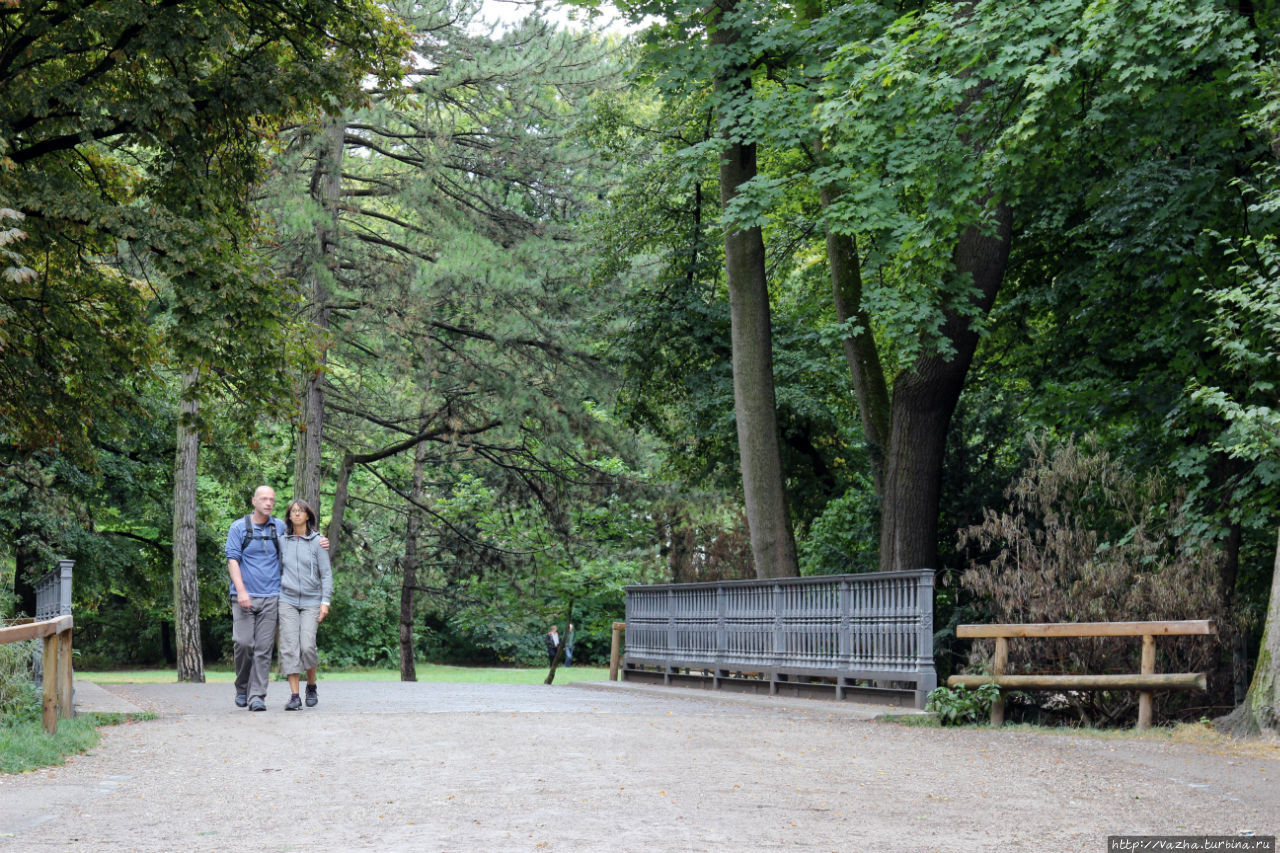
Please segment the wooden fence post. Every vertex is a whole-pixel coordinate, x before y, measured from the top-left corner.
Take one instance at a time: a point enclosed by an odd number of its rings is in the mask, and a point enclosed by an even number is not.
[[[1008,648],[1008,642],[1006,637],[995,637],[995,648],[992,667],[994,675],[1003,675],[1007,666]],[[999,696],[992,701],[990,719],[991,726],[996,727],[1002,726],[1004,721],[1005,703],[1002,689]]]
[[[1145,690],[1139,693],[1139,708],[1136,729],[1148,729],[1152,723],[1153,715],[1153,691]],[[1155,673],[1155,639],[1153,635],[1146,634],[1142,636],[1141,667],[1140,672],[1144,675],[1149,675]]]
[[[58,700],[60,716],[68,719],[74,716],[73,697],[73,678],[72,655],[73,645],[72,641],[73,629],[69,628],[58,634],[58,690],[59,696]]]
[[[612,626],[611,649],[609,673],[609,679],[617,682],[620,665],[621,643],[621,634],[625,630],[626,622],[614,622]]]
[[[44,731],[49,734],[57,734],[58,690],[58,673],[57,634],[55,633],[43,638],[43,653],[42,658],[43,670],[42,723]]]

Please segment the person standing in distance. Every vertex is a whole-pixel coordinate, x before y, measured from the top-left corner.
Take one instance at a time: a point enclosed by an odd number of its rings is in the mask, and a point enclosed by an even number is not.
[[[548,664],[553,666],[560,644],[560,639],[557,625],[553,625],[548,633],[544,637],[544,641],[548,657]]]

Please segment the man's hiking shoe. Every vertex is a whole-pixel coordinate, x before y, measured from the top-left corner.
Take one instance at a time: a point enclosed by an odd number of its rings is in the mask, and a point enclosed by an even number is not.
[[[248,704],[248,709],[251,711],[266,711],[266,706],[262,699],[255,698]]]
[[[235,706],[242,708],[246,707],[248,703],[248,699],[246,693],[237,693],[235,697]]]
[[[306,688],[306,697],[305,702],[307,707],[313,707],[318,704],[317,685],[312,684],[308,684]]]
[[[284,707],[284,710],[289,711],[294,711],[302,709],[302,701],[298,694],[292,694],[291,697]]]

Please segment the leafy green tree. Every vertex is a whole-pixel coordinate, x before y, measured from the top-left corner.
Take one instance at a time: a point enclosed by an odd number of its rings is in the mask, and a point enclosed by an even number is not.
[[[262,140],[279,121],[300,111],[338,104],[358,94],[364,76],[398,62],[397,33],[377,6],[366,0],[293,0],[266,8],[254,3],[98,1],[78,4],[29,3],[0,14],[0,83],[8,95],[0,109],[0,131],[6,168],[0,171],[0,205],[15,205],[25,216],[29,251],[41,261],[4,289],[2,361],[7,389],[28,396],[23,405],[15,398],[0,405],[0,432],[20,447],[54,446],[89,459],[89,426],[133,409],[140,395],[134,382],[160,355],[147,313],[159,296],[173,319],[165,337],[190,402],[198,397],[202,369],[245,378],[256,366],[257,339],[246,330],[273,331],[259,309],[264,289],[246,284],[245,248],[252,243],[252,221],[246,205],[248,190],[263,172]],[[176,485],[174,587],[179,626],[180,678],[202,681],[194,546],[195,408],[178,423],[181,481]],[[146,277],[128,274],[140,268],[157,272],[169,285],[162,295]]]
[[[1048,18],[1009,16],[1036,29],[1012,41],[1048,57],[1031,77],[1042,90],[1030,119],[1015,133],[1025,146],[1017,170],[1008,172],[1017,189],[1016,232],[1007,286],[996,306],[977,359],[984,387],[970,399],[1006,407],[1018,432],[1048,429],[1060,436],[1094,432],[1106,447],[1136,467],[1164,469],[1189,491],[1188,523],[1218,542],[1220,590],[1233,612],[1252,610],[1260,532],[1270,528],[1244,465],[1214,447],[1228,423],[1218,412],[1186,403],[1185,382],[1227,381],[1219,355],[1205,340],[1202,323],[1213,313],[1207,291],[1233,287],[1238,278],[1213,231],[1237,239],[1251,226],[1234,179],[1253,173],[1266,154],[1265,145],[1240,122],[1253,97],[1247,74],[1265,37],[1255,21],[1219,4],[1205,3],[1166,8],[1119,6],[1092,17],[1065,6],[1044,6]],[[1246,678],[1245,655],[1236,653],[1236,679]],[[1012,449],[1021,436],[1006,432],[1007,440],[987,439]]]
[[[1222,416],[1229,425],[1214,438],[1214,449],[1241,463],[1243,472],[1235,484],[1242,505],[1260,507],[1274,521],[1274,486],[1280,479],[1280,395],[1280,359],[1276,345],[1280,337],[1280,239],[1280,168],[1273,162],[1252,181],[1239,184],[1249,195],[1249,231],[1235,240],[1222,236],[1229,251],[1234,279],[1227,285],[1208,279],[1205,290],[1215,309],[1208,331],[1209,343],[1222,354],[1220,373],[1211,380],[1190,383],[1192,401]],[[1278,540],[1261,640],[1252,680],[1243,701],[1223,724],[1236,735],[1280,731],[1280,580],[1280,544]],[[1266,141],[1275,157],[1280,157],[1280,73],[1273,54],[1265,56],[1255,72],[1264,96],[1259,108],[1249,116],[1249,125]]]
[[[120,271],[119,240],[183,267],[200,249],[204,215],[244,191],[259,166],[258,140],[273,119],[309,104],[328,102],[358,88],[361,74],[384,66],[383,52],[393,41],[377,8],[364,0],[290,0],[265,10],[254,3],[96,1],[76,4],[34,2],[7,8],[0,17],[0,84],[7,94],[0,108],[0,205],[24,213],[26,274],[9,280],[0,295],[3,318],[0,367],[5,374],[0,432],[25,447],[57,446],[85,452],[85,427],[129,408],[137,394],[130,380],[147,369],[155,353],[147,322],[148,286]],[[184,305],[197,317],[201,306],[184,301]]]
[[[776,151],[808,147],[811,161],[755,180],[740,197],[740,221],[788,215],[787,204],[816,184],[829,244],[857,235],[859,243],[827,251],[837,296],[837,319],[843,331],[870,451],[873,480],[879,480],[876,459],[896,440],[918,472],[902,479],[915,497],[933,505],[951,415],[980,333],[991,330],[984,317],[1000,285],[1000,254],[979,250],[1012,204],[1020,218],[1018,235],[1064,233],[1048,222],[1029,232],[1023,223],[1061,214],[1062,206],[1042,206],[1046,194],[1068,196],[1089,179],[1098,183],[1136,163],[1155,163],[1176,145],[1196,147],[1202,175],[1224,187],[1220,165],[1249,161],[1248,149],[1232,151],[1228,140],[1237,125],[1230,103],[1240,84],[1233,70],[1252,48],[1244,21],[1209,2],[1181,14],[1123,6],[1084,16],[1078,3],[1041,5],[1033,16],[996,4],[940,5],[893,22],[894,10],[866,4],[818,15],[809,7],[793,20],[780,8],[760,27],[754,132]],[[903,513],[886,497],[882,533],[933,552],[936,533],[905,534],[897,519],[934,518],[933,510]],[[902,422],[895,440],[889,411],[868,388],[895,388]],[[1188,200],[1205,188],[1178,174]],[[1059,157],[1064,140],[1081,148],[1078,156]],[[1192,258],[1196,240],[1178,240],[1185,257]],[[1136,115],[1151,131],[1125,131]],[[1162,129],[1172,114],[1186,123]],[[1043,258],[1043,243],[1023,250]],[[964,263],[987,264],[980,276]],[[893,563],[893,550],[881,547],[881,557]],[[843,255],[848,275],[836,275]]]
[[[822,359],[780,345],[779,334],[800,342],[813,316],[787,316],[788,298],[778,281],[787,279],[813,225],[788,221],[774,228],[758,201],[777,159],[795,158],[770,133],[781,126],[781,111],[766,105],[779,67],[795,46],[785,28],[794,10],[757,3],[720,4],[708,11],[689,3],[627,4],[634,15],[660,13],[668,23],[650,28],[639,63],[641,82],[663,94],[658,111],[638,99],[633,116],[607,115],[601,132],[619,124],[636,149],[630,185],[616,196],[618,243],[656,255],[661,269],[648,280],[646,267],[609,271],[642,287],[635,303],[639,310],[620,350],[633,378],[626,402],[633,416],[667,433],[679,432],[682,446],[671,458],[677,469],[735,469],[746,501],[758,574],[795,574],[792,492],[835,489],[829,455],[817,449],[811,415],[820,410],[792,380],[792,365],[811,376]],[[733,431],[724,430],[726,403],[734,407]],[[670,400],[679,407],[666,413],[654,398]],[[801,499],[800,520],[810,516],[809,501]],[[769,236],[785,249],[769,248]],[[719,194],[720,210],[711,206]]]
[[[571,224],[583,213],[601,173],[597,162],[569,135],[583,99],[612,75],[607,46],[587,36],[558,32],[535,16],[495,36],[472,27],[478,3],[436,2],[394,4],[413,37],[415,59],[401,86],[374,91],[367,106],[296,128],[261,204],[278,226],[275,266],[305,283],[312,334],[288,366],[300,391],[295,491],[319,490],[327,452],[333,479],[328,535],[339,566],[372,546],[363,526],[394,530],[389,559],[400,573],[401,676],[413,678],[415,603],[428,567],[469,546],[435,506],[464,471],[489,483],[512,512],[540,511],[555,519],[570,511],[576,486],[602,477],[585,436],[607,443],[605,423],[591,414],[591,401],[609,396],[606,374],[583,334],[583,319],[603,307],[582,286],[583,257],[591,250]]]
[[[1107,182],[1107,176],[1158,166],[1164,152],[1202,146],[1214,164],[1221,162],[1223,132],[1231,133],[1232,119],[1221,106],[1236,89],[1232,71],[1252,44],[1241,21],[1214,3],[1170,10],[1110,5],[1084,15],[1080,3],[1041,4],[1032,15],[997,3],[944,5],[904,17],[871,41],[852,41],[838,53],[821,85],[830,94],[821,107],[828,133],[827,159],[850,171],[838,180],[843,192],[823,213],[838,231],[857,234],[865,253],[863,305],[876,307],[869,315],[902,431],[895,439],[919,468],[907,481],[920,485],[941,481],[941,446],[980,332],[996,329],[986,316],[996,297],[1010,283],[1017,299],[1029,284],[1026,268],[996,277],[965,270],[966,240],[982,240],[1004,215],[1014,256],[1046,260],[1043,237],[1064,234],[1063,209],[1084,200],[1078,188]],[[1049,262],[1045,293],[1061,294],[1077,267]],[[885,494],[880,565],[892,554],[883,536],[895,536],[895,498]],[[1077,323],[1071,333],[1088,339],[1101,327]],[[1108,303],[1082,287],[1080,301],[1100,307]],[[1175,115],[1199,129],[1186,132],[1169,120]],[[1104,264],[1108,253],[1096,250],[1089,261]],[[1056,361],[1073,373],[1077,358]],[[929,536],[907,535],[923,547]],[[931,427],[926,411],[940,416]],[[906,515],[936,517],[930,510]]]

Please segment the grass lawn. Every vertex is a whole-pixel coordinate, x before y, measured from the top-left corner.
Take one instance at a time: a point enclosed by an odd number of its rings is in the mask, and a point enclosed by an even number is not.
[[[416,666],[417,681],[421,682],[460,683],[541,684],[545,681],[548,670],[544,667],[529,668],[463,667],[421,663]],[[144,670],[99,671],[75,671],[75,679],[99,683],[176,683],[176,669],[148,669]],[[400,681],[399,669],[383,669],[361,668],[329,670],[322,667],[319,672],[319,681]],[[573,666],[568,668],[562,667],[557,670],[555,684],[565,684],[576,681],[603,681],[608,679],[608,667]],[[212,683],[232,683],[233,671],[225,668],[206,668],[206,681]],[[272,678],[280,679],[277,673]]]
[[[0,773],[12,774],[63,763],[67,756],[80,753],[95,746],[99,740],[98,726],[120,724],[135,719],[149,719],[155,716],[150,714],[128,716],[119,714],[89,713],[58,721],[58,734],[51,735],[44,732],[40,719],[0,724]]]

